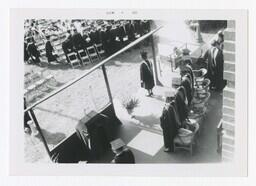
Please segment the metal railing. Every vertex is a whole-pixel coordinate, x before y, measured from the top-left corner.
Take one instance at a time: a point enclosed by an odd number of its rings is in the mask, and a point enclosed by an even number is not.
[[[44,145],[48,155],[51,159],[51,153],[46,140],[44,136],[38,121],[34,113],[33,108],[47,100],[66,89],[76,83],[90,74],[99,68],[102,68],[102,70],[107,90],[110,102],[113,104],[113,99],[112,97],[108,79],[106,71],[105,64],[109,62],[110,60],[134,46],[151,36],[156,32],[164,26],[162,26],[153,30],[139,38],[129,44],[122,49],[113,54],[102,61],[98,64],[93,67],[89,70],[73,80],[64,85],[47,96],[36,102],[30,106],[25,109],[23,113],[28,112],[30,116],[34,122],[37,129],[41,137],[43,144]],[[153,43],[153,38],[152,41]]]
[[[69,87],[77,82],[87,76],[94,71],[108,62],[113,58],[124,52],[132,47],[136,45],[150,36],[156,32],[163,27],[161,26],[144,35],[126,46],[122,49],[118,51],[112,55],[108,57],[98,64],[96,65],[86,72],[68,83],[64,85],[58,89],[52,92],[52,93],[45,97],[33,104],[26,109],[25,108],[24,113],[29,110],[33,108],[43,102],[47,100],[55,95]]]

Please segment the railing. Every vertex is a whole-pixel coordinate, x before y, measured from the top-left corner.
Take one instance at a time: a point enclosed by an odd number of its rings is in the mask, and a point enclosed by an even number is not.
[[[162,26],[153,30],[137,39],[112,55],[108,57],[93,67],[89,70],[73,80],[64,85],[58,89],[54,91],[47,96],[36,102],[24,110],[24,113],[28,112],[34,122],[37,129],[41,137],[42,141],[49,156],[50,158],[51,156],[50,150],[47,144],[47,142],[44,136],[38,121],[34,113],[33,108],[42,103],[61,92],[71,86],[78,82],[99,68],[102,68],[102,70],[109,98],[110,101],[113,105],[113,99],[112,97],[110,88],[106,71],[105,64],[115,57],[136,45],[147,38],[151,36],[160,29],[162,28]],[[153,43],[153,38],[152,41]]]
[[[105,59],[101,62],[93,67],[88,71],[76,78],[70,82],[64,85],[58,89],[53,92],[49,95],[43,98],[30,106],[26,109],[25,108],[24,113],[29,110],[33,108],[43,102],[47,100],[60,92],[69,87],[80,80],[88,75],[108,62],[115,57],[124,52],[132,47],[136,45],[156,32],[160,29],[162,28],[162,26],[160,27],[155,29],[141,37],[129,44],[122,49]]]

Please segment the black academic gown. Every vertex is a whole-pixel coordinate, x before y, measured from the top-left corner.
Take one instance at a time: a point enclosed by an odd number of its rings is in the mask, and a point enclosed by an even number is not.
[[[165,148],[170,148],[170,150],[172,153],[174,149],[173,145],[173,141],[178,132],[178,126],[177,119],[175,115],[175,109],[173,105],[167,105],[163,110],[162,114],[160,118],[160,125],[163,131],[163,136],[164,144]]]
[[[34,62],[40,62],[39,56],[40,58],[40,53],[37,48],[35,44],[34,43],[30,43],[29,45],[28,43],[28,52],[31,58]]]
[[[207,61],[207,74],[206,76],[210,79],[211,83],[211,86],[216,86],[216,65],[214,61],[215,59],[214,54],[215,50],[219,50],[215,47],[211,47],[211,48],[207,50],[203,58],[204,58],[204,61]]]
[[[45,47],[46,52],[46,56],[48,60],[48,62],[55,61],[56,60],[56,56],[54,55],[53,54],[53,50],[54,50],[50,42],[51,41],[47,41]]]
[[[24,59],[26,62],[29,58],[29,54],[27,50],[27,43],[24,42]]]
[[[71,40],[73,45],[76,50],[78,50],[83,49],[84,45],[84,41],[82,35],[80,33],[76,33],[72,36]]]
[[[144,61],[140,66],[140,75],[142,83],[141,86],[146,89],[148,90],[153,88],[154,86],[154,81],[152,65],[148,60]]]
[[[134,24],[131,24],[130,22],[128,29],[128,38],[130,42],[134,41],[135,39],[135,28]]]
[[[222,90],[225,85],[225,83],[223,79],[224,61],[223,51],[220,49],[218,49],[216,57],[215,56],[216,66],[215,72],[216,86],[217,90]]]
[[[114,159],[114,163],[122,163],[129,164],[133,164],[135,163],[135,159],[133,154],[131,150],[129,149],[124,149],[121,153],[116,155]]]
[[[188,115],[188,109],[185,103],[186,95],[184,91],[184,87],[181,86],[178,90],[175,96],[175,100],[177,108],[177,112],[179,117],[179,119],[181,123],[187,119]]]
[[[185,79],[184,77],[181,83],[181,87],[182,85],[185,89],[188,102],[188,104],[189,106],[193,98],[193,94],[191,86],[192,85],[190,80],[189,78],[185,76]]]
[[[29,112],[25,112],[24,115],[24,128],[30,128],[30,126],[26,123],[31,120],[31,118],[29,114],[27,113]],[[26,100],[24,97],[24,111],[27,107],[26,106]]]

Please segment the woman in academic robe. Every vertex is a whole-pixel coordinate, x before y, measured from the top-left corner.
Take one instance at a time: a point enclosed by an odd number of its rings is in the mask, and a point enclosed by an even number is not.
[[[155,84],[154,83],[153,70],[151,62],[148,60],[147,56],[147,52],[143,51],[142,53],[141,51],[141,56],[143,60],[142,64],[140,66],[140,71],[141,83],[141,87],[145,88],[148,92],[148,96],[152,96],[153,95],[153,91],[152,90]]]

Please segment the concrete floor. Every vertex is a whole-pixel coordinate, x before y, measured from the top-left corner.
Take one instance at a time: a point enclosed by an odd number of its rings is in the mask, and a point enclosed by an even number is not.
[[[159,118],[164,104],[163,100],[159,99],[160,95],[157,93],[162,93],[164,92],[157,87],[155,91],[156,96],[152,98],[144,96],[142,89],[138,92],[138,96],[142,96],[139,99],[143,99],[133,113],[133,117],[129,116],[120,106],[119,100],[115,100],[115,104],[117,115],[123,124],[116,128],[115,134],[116,138],[121,138],[133,152],[135,157],[136,163],[217,163],[221,161],[220,155],[216,152],[217,148],[217,131],[216,129],[221,117],[222,99],[222,94],[219,92],[211,92],[211,97],[209,101],[209,107],[207,115],[203,123],[203,128],[200,134],[198,144],[194,149],[192,157],[188,151],[180,150],[174,153],[167,153],[163,151],[163,141]],[[109,163],[114,156],[112,152],[109,152],[103,157],[96,163]],[[154,154],[146,153],[147,149],[154,149],[156,150]],[[134,139],[139,147],[134,148],[131,144],[134,144]],[[143,116],[141,116],[142,110],[144,110]],[[156,149],[154,145],[159,145]],[[148,107],[150,103],[152,107]],[[141,138],[144,134],[145,138]],[[157,136],[161,136],[160,140]],[[148,144],[152,146],[148,147],[147,148]]]

